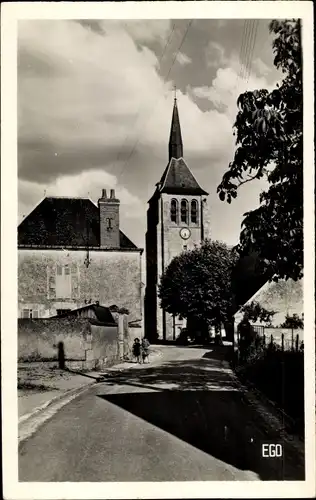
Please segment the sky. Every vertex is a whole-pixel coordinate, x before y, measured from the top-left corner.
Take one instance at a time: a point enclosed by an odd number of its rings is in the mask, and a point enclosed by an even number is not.
[[[237,199],[230,205],[219,200],[216,189],[234,154],[235,146],[233,126],[237,111],[236,100],[241,92],[258,88],[274,88],[280,77],[273,64],[272,39],[269,33],[269,19],[252,22],[252,43],[242,43],[250,33],[242,19],[216,20],[172,20],[19,20],[18,32],[18,182],[19,223],[46,196],[73,196],[88,197],[97,202],[103,188],[114,188],[121,201],[120,213],[121,228],[136,245],[143,248],[145,243],[147,201],[151,196],[168,162],[168,146],[175,85],[177,95],[184,150],[184,158],[203,189],[209,193],[211,238],[235,245],[238,241],[244,213],[259,206],[259,193],[266,187],[262,181],[248,183],[240,189]]]

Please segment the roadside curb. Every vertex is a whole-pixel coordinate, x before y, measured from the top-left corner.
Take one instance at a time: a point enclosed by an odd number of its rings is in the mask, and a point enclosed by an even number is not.
[[[98,379],[97,382],[101,382],[108,377],[111,377],[113,373],[122,372],[126,370],[131,370],[143,366],[143,364],[139,364],[134,362],[128,361],[125,362],[117,364],[112,366],[107,369],[104,370]],[[149,357],[150,363],[149,361],[148,366],[150,366],[151,362],[155,362],[156,361],[163,356],[163,352],[160,350],[156,350],[149,353]]]
[[[19,431],[18,436],[18,442],[20,444],[31,436],[41,425],[66,404],[94,385],[101,383],[116,373],[133,369],[134,365],[131,366],[127,364],[116,369],[115,366],[107,369],[104,374],[103,374],[98,377],[89,378],[91,380],[84,385],[73,389],[66,390],[37,407],[30,412],[20,417],[18,421],[18,427]],[[163,356],[163,352],[159,350],[152,352],[153,362]]]
[[[66,390],[42,404],[42,405],[36,407],[30,412],[26,414],[21,416],[18,421],[19,426],[27,422],[36,415],[40,413],[41,411],[46,410],[49,406],[58,402],[65,398],[66,399],[71,396],[75,395],[80,394],[80,392],[86,389],[97,382],[94,380],[82,386],[72,389]]]
[[[98,378],[94,377],[85,385],[72,389],[66,390],[42,404],[36,407],[30,412],[20,417],[18,421],[19,431],[19,443],[28,438],[34,431],[26,432],[27,435],[20,437],[20,430],[22,434],[25,427],[30,426],[32,427],[32,421],[39,417],[39,418],[52,408],[56,404],[62,407],[63,403],[76,397],[93,385],[101,383],[116,372],[121,372],[127,370],[133,369],[134,365],[130,366],[127,362],[126,365],[116,369],[114,365],[106,370],[104,374],[100,375]],[[153,357],[153,362],[163,356],[162,351],[159,350],[152,352]]]

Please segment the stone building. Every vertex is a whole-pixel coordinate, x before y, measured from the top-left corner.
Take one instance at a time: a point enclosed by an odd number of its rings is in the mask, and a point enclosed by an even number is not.
[[[104,306],[116,305],[130,310],[130,320],[142,321],[142,308],[141,257],[143,250],[136,247],[120,229],[119,218],[119,201],[115,196],[115,191],[112,189],[109,196],[104,188],[97,207],[89,198],[45,197],[22,222],[18,228],[18,303],[19,317],[29,318],[48,317],[59,315],[95,301]]]
[[[172,258],[186,250],[192,249],[195,244],[200,244],[204,238],[210,236],[205,232],[208,221],[207,197],[208,193],[202,189],[183,158],[183,147],[177,102],[175,98],[174,103],[169,143],[169,160],[160,180],[156,185],[156,189],[150,200],[147,216],[146,251],[146,272],[147,278],[145,298],[145,331],[148,338],[174,339],[178,334],[183,324],[178,318],[173,318],[159,307],[158,288],[160,277],[166,269]]]

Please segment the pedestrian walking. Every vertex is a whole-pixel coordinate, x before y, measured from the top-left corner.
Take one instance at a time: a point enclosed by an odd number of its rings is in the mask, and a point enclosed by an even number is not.
[[[135,338],[133,345],[132,352],[133,352],[133,356],[136,358],[136,362],[140,363],[141,361],[141,344],[139,338]]]
[[[147,358],[147,362],[149,362],[149,349],[150,345],[148,340],[145,338],[143,338],[142,341],[141,345],[142,357],[143,362],[144,364]]]

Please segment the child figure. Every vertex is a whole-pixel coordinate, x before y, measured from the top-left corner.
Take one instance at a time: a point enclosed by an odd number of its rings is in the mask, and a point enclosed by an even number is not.
[[[141,346],[142,354],[143,363],[145,363],[146,358],[147,359],[149,363],[148,355],[149,357],[149,349],[150,345],[148,340],[145,337],[144,339],[143,337]]]
[[[135,338],[132,349],[134,357],[136,358],[136,362],[140,363],[141,350],[141,346],[140,341],[138,338]]]

